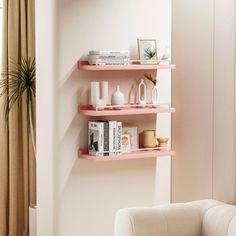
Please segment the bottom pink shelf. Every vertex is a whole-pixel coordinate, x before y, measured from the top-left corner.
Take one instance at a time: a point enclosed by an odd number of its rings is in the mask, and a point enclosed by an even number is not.
[[[175,154],[175,152],[174,151],[164,150],[159,150],[141,151],[133,152],[120,154],[120,155],[101,156],[93,156],[89,155],[87,151],[81,150],[79,150],[78,157],[79,155],[79,159],[89,160],[96,161],[107,161],[122,160],[139,159],[154,158],[162,156],[174,156]]]

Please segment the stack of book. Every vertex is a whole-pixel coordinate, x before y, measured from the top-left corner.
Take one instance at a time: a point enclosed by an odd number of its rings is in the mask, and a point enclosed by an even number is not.
[[[125,50],[123,51],[89,51],[88,60],[89,64],[92,65],[128,65],[130,60],[129,51],[125,51]]]
[[[100,156],[104,156],[115,155],[121,153],[122,145],[122,122],[112,121],[100,121],[94,122],[90,121],[89,124],[88,135],[89,133],[88,144],[89,154],[91,155]]]

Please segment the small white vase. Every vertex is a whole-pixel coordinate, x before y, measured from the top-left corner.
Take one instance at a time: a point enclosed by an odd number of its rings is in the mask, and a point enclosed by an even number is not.
[[[93,105],[93,107],[102,106],[106,106],[108,102],[108,81],[102,81],[101,83],[94,81],[92,81],[91,84],[91,105]],[[101,87],[101,95],[100,92],[100,85]]]
[[[169,61],[171,57],[171,51],[169,47],[165,47],[165,50],[161,59],[161,61]]]
[[[146,106],[146,99],[147,101],[146,96],[146,92],[147,88],[146,90],[146,85],[143,80],[143,78],[140,83],[138,88],[138,92],[139,106],[144,107]]]
[[[125,99],[124,94],[120,91],[120,87],[118,84],[116,90],[112,95],[111,99],[111,103],[112,105],[121,106],[125,104]]]
[[[153,107],[157,107],[158,105],[158,89],[157,85],[155,85],[152,90],[152,105]]]

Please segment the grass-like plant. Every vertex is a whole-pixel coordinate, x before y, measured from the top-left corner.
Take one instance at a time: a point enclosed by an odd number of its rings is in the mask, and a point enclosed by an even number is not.
[[[31,133],[32,141],[34,152],[36,151],[35,142],[34,126],[35,122],[34,110],[35,105],[36,85],[35,86],[36,80],[36,68],[35,59],[27,58],[22,58],[19,63],[12,61],[11,64],[11,70],[1,74],[0,87],[0,98],[3,99],[4,110],[4,114],[7,125],[9,118],[10,111],[16,103],[17,103],[20,108],[23,100],[23,96],[26,96],[27,110],[27,116],[29,123],[29,129]]]
[[[149,47],[144,50],[144,55],[147,60],[151,60],[152,59],[156,56],[156,51],[154,47],[153,49]]]

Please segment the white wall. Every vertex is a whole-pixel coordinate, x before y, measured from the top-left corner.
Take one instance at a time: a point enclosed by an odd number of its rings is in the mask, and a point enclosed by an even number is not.
[[[37,78],[36,82],[37,92],[36,106],[37,112],[36,120],[37,146],[37,203],[38,207],[37,212],[37,235],[41,235],[50,236],[54,235],[54,225],[55,193],[55,149],[55,127],[54,123],[55,115],[55,103],[54,103],[56,83],[55,84],[56,72],[55,68],[56,64],[56,26],[55,22],[56,16],[56,4],[52,1],[48,2],[44,1],[36,1],[36,62],[37,66],[36,70]]]
[[[236,200],[235,191],[235,152],[234,148],[235,140],[235,24],[235,1],[214,0],[182,1],[173,0],[173,60],[177,65],[177,69],[174,73],[173,80],[173,104],[178,109],[173,119],[173,147],[176,151],[176,156],[172,162],[172,199],[174,202],[210,198],[231,202]]]
[[[49,15],[45,14],[44,4],[38,1],[39,8],[37,16],[39,24],[38,59],[40,63],[38,78],[39,107],[38,126],[39,158],[44,155],[38,167],[39,216],[38,223],[38,235],[50,236],[54,235],[111,236],[113,232],[114,215],[117,210],[123,207],[142,205],[153,205],[156,197],[156,203],[168,202],[170,198],[170,161],[168,157],[159,160],[157,166],[161,169],[156,176],[156,159],[96,163],[76,159],[78,147],[87,147],[87,123],[88,119],[77,114],[77,104],[88,103],[88,92],[90,80],[104,79],[110,82],[110,93],[114,92],[115,84],[119,83],[126,96],[132,84],[136,85],[143,74],[139,72],[121,72],[117,73],[109,72],[82,72],[77,70],[76,64],[79,59],[91,49],[130,49],[132,58],[137,58],[136,38],[158,38],[161,56],[164,45],[171,45],[171,2],[164,0],[134,0],[126,1],[92,0],[88,1],[78,0],[56,1],[55,12],[56,22]],[[171,84],[169,71],[163,71],[159,73],[161,93],[160,97],[162,102],[171,102]],[[155,128],[156,116],[130,117],[123,120],[128,124],[141,124],[140,129]],[[170,136],[170,115],[161,115],[158,121],[158,126],[159,135]],[[43,73],[43,64],[48,63],[55,63]],[[48,39],[48,34],[40,34],[52,29],[52,39]],[[53,47],[45,49],[46,40]],[[50,137],[45,138],[45,124]],[[44,145],[51,145],[44,150],[41,150]],[[47,222],[43,220],[43,216],[48,213],[44,220],[51,219]],[[46,197],[50,197],[48,202],[44,202]],[[55,25],[51,29],[51,20]],[[49,87],[44,87],[47,83],[51,83]],[[44,165],[47,158],[49,165]],[[46,97],[49,102],[44,102]],[[48,11],[54,11],[51,7]],[[49,209],[45,209],[49,205]]]

